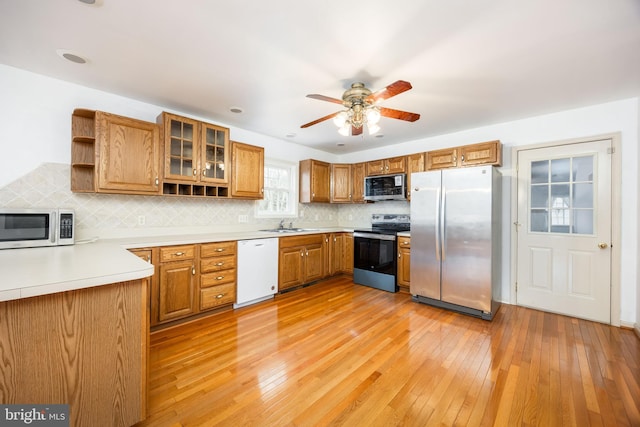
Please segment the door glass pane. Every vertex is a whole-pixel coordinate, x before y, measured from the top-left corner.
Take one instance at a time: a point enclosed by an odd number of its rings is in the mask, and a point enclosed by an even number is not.
[[[551,182],[569,182],[570,178],[570,158],[563,159],[557,159],[551,160]]]
[[[573,181],[593,181],[594,156],[587,156],[581,157],[573,158],[572,173],[573,171]]]
[[[551,184],[551,203],[552,208],[570,208],[570,184]]]
[[[593,183],[580,183],[578,184],[573,184],[573,208],[593,208]]]
[[[548,209],[531,209],[530,227],[532,232],[549,232],[548,225]]]
[[[536,161],[531,163],[531,184],[542,183],[546,183],[550,180],[548,179],[549,173],[549,161],[546,160],[542,161]]]
[[[549,205],[549,197],[548,193],[550,188],[546,185],[531,186],[531,208],[547,208]]]
[[[593,234],[594,229],[593,228],[594,219],[593,216],[593,209],[578,209],[574,211],[574,217],[573,222],[574,226],[573,233],[582,234]]]

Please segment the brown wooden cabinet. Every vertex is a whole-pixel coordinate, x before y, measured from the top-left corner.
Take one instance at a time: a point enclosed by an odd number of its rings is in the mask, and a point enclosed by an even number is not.
[[[352,180],[351,178],[352,186],[352,191],[351,191],[353,203],[364,203],[364,180],[366,176],[366,163],[357,163],[352,165]]]
[[[228,197],[229,167],[229,130],[226,128],[169,113],[164,112],[158,116],[157,122],[163,126],[162,136],[164,151],[164,175],[162,193],[166,195],[201,196],[210,197]]]
[[[71,190],[75,192],[86,192],[159,195],[160,133],[156,124],[103,112],[81,109],[75,109],[72,115]]]
[[[353,237],[352,233],[342,232],[324,234],[325,250],[325,276],[329,277],[338,274],[353,274]]]
[[[389,174],[406,173],[406,160],[405,156],[396,157],[371,161],[367,162],[367,176]]]
[[[280,291],[324,278],[325,264],[325,248],[322,234],[284,237],[279,239],[279,289]]]
[[[352,164],[331,164],[331,197],[330,199],[331,203],[350,203],[352,200]]]
[[[407,164],[406,187],[407,200],[410,200],[412,188],[411,187],[411,174],[415,172],[423,172],[425,169],[425,163],[424,159],[425,157],[424,153],[417,153],[406,156]]]
[[[159,248],[142,248],[140,249],[130,249],[129,251],[140,258],[149,263],[154,265],[155,267],[154,275],[147,278],[148,284],[148,298],[149,302],[148,304],[150,316],[150,326],[152,327],[158,324],[159,320],[158,311],[159,307],[158,300],[159,291],[158,286],[158,260]]]
[[[398,254],[397,273],[397,281],[400,291],[408,293],[410,292],[410,237],[398,237],[397,250]]]
[[[330,184],[331,172],[329,163],[311,159],[299,161],[299,203],[321,202],[330,203]]]
[[[200,247],[200,288],[199,309],[202,311],[233,304],[236,300],[237,267],[237,242],[233,241],[221,242],[202,244]]]
[[[264,148],[243,143],[232,141],[231,144],[231,198],[256,199],[264,199]]]
[[[354,259],[354,246],[353,233],[344,233],[344,262],[343,269],[344,273],[353,275]]]
[[[159,290],[158,301],[158,324],[190,316],[197,312],[197,306],[195,286],[197,280],[196,259],[196,245],[181,245],[160,248],[160,257],[158,285]]]
[[[501,144],[499,140],[492,141],[433,151],[427,152],[427,159],[426,170],[435,170],[447,168],[482,165],[487,165],[501,166]]]

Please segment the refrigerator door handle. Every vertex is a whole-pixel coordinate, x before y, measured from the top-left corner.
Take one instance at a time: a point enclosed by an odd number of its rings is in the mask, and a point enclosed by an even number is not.
[[[443,182],[442,186],[442,190],[440,206],[440,211],[439,215],[441,219],[439,222],[440,247],[441,245],[440,253],[440,257],[442,261],[446,261],[446,190]]]
[[[441,223],[440,225],[441,217],[441,211],[440,207],[442,202],[441,195],[441,189],[437,187],[436,194],[436,203],[435,216],[436,214],[435,223],[435,255],[436,261],[441,261],[441,249],[440,245],[441,241],[441,234],[440,236],[441,228]]]

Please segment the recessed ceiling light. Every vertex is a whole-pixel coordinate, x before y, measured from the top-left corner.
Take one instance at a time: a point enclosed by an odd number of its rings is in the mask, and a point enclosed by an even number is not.
[[[76,53],[63,49],[59,49],[55,51],[59,56],[69,61],[79,64],[83,64],[87,63],[87,59]]]
[[[244,112],[244,110],[240,107],[233,106],[229,108],[229,111],[233,113],[239,114]]]
[[[78,0],[83,3],[92,5],[96,3],[96,0]]]
[[[340,147],[344,146],[346,144],[342,143],[337,143],[337,146]]]
[[[384,134],[377,134],[376,133],[375,138],[383,138],[384,136]]]
[[[296,136],[296,133],[292,132],[288,133],[285,136],[288,138],[292,138]]]

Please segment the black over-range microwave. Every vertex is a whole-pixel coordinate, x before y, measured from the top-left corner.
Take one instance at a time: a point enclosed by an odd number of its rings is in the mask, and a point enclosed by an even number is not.
[[[394,200],[406,200],[406,190],[405,186],[406,180],[406,174],[394,174],[390,175],[382,175],[365,177],[364,188],[364,199],[371,201]]]

